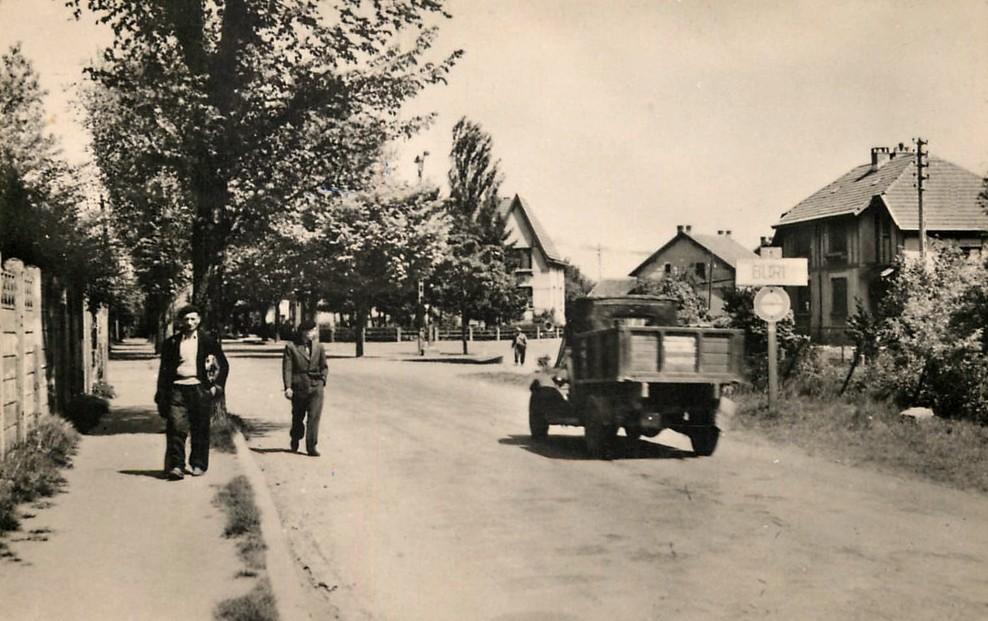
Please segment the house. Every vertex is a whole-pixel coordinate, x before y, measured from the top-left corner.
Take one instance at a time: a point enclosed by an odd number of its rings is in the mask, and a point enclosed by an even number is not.
[[[500,200],[499,209],[509,233],[508,243],[514,245],[509,249],[508,264],[513,267],[518,286],[525,292],[529,303],[526,318],[530,320],[546,314],[554,324],[561,325],[565,320],[565,262],[529,205],[516,194],[513,198]]]
[[[782,247],[784,257],[808,258],[810,278],[809,287],[790,288],[797,329],[821,342],[840,342],[844,340],[848,316],[854,313],[857,299],[871,312],[876,306],[883,279],[899,252],[919,251],[919,200],[915,185],[916,153],[900,144],[896,147],[872,147],[870,161],[855,167],[781,215],[774,227],[774,245]],[[978,199],[984,183],[978,175],[930,154],[923,196],[924,217],[928,236],[956,242],[970,253],[980,254],[988,227],[988,215]]]
[[[710,313],[715,316],[722,312],[725,291],[735,288],[735,273],[737,260],[741,258],[757,258],[756,254],[732,238],[730,230],[721,230],[715,235],[693,233],[691,225],[678,225],[676,235],[631,272],[630,276],[641,279],[659,279],[671,274],[689,274],[693,276],[697,292],[706,300]]]

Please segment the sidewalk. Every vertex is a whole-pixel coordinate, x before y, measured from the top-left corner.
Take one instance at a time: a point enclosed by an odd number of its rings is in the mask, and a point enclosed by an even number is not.
[[[222,510],[211,503],[218,488],[242,472],[235,455],[211,451],[207,475],[170,483],[161,474],[164,448],[163,424],[152,403],[157,362],[146,348],[128,347],[124,354],[128,359],[110,362],[109,380],[118,392],[110,413],[90,435],[82,436],[72,468],[63,472],[67,480],[64,492],[49,499],[51,507],[26,506],[23,511],[37,515],[22,521],[21,531],[10,533],[6,540],[19,561],[0,559],[0,618],[14,620],[104,620],[211,619],[214,608],[219,601],[247,593],[255,581],[236,577],[242,567],[233,542],[222,537],[225,520]]]

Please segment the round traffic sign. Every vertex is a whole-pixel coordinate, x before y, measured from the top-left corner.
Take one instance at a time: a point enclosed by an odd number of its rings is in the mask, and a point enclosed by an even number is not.
[[[760,288],[754,299],[754,309],[756,314],[762,319],[768,322],[776,322],[785,318],[789,312],[791,306],[789,297],[784,288],[772,286]]]

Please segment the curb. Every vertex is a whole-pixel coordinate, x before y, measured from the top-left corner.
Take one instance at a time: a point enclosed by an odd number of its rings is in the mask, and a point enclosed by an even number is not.
[[[254,460],[243,433],[235,427],[233,433],[234,443],[245,474],[254,492],[255,501],[260,511],[260,526],[262,537],[267,548],[265,554],[268,575],[275,598],[275,604],[281,621],[309,621],[311,617],[305,605],[306,596],[302,586],[303,582],[291,553],[286,534],[262,472]]]

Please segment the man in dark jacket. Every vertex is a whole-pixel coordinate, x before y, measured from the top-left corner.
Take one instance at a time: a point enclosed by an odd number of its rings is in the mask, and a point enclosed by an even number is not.
[[[286,345],[283,355],[283,375],[284,395],[292,403],[292,423],[290,433],[290,447],[293,453],[297,451],[301,438],[305,436],[307,453],[311,456],[320,456],[317,448],[318,432],[328,368],[325,352],[319,340],[319,331],[314,321],[306,320],[300,324],[295,342]]]
[[[162,346],[155,401],[161,414],[166,420],[165,472],[172,481],[184,478],[186,437],[191,435],[191,447],[188,463],[192,476],[201,476],[208,468],[210,425],[213,401],[223,390],[229,371],[229,367],[219,341],[198,329],[202,315],[194,305],[181,308],[177,315],[179,330],[164,342]]]

